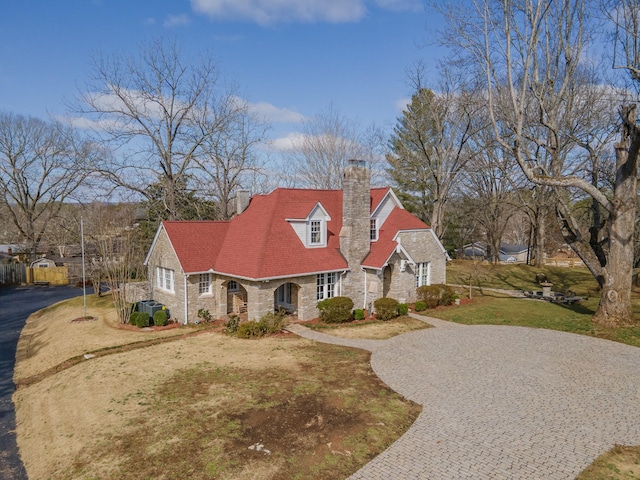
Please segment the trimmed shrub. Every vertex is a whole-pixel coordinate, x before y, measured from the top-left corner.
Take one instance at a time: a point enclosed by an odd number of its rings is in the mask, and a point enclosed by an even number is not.
[[[130,316],[130,324],[141,328],[144,327],[148,327],[150,324],[150,317],[148,313],[144,312],[133,312]]]
[[[438,306],[442,306],[451,305],[454,301],[454,297],[455,293],[451,287],[443,284],[436,284],[428,286],[420,286],[416,291],[418,300],[423,301],[426,305],[427,308],[434,308]]]
[[[404,303],[400,303],[399,305],[398,303],[398,315],[402,316],[408,314],[409,308],[408,304]]]
[[[320,301],[317,305],[317,307],[320,312],[320,319],[326,323],[343,323],[351,320],[351,312],[353,308],[353,301],[347,297],[340,296],[331,298]]]
[[[418,301],[414,303],[414,308],[416,312],[420,312],[426,310],[427,307],[425,302],[421,301]]]
[[[166,325],[168,320],[167,311],[165,310],[158,310],[153,316],[153,322],[155,326],[164,326]]]
[[[353,313],[353,316],[354,320],[364,320],[365,318],[365,313],[363,309],[355,309]]]
[[[399,305],[397,300],[391,298],[387,298],[383,297],[378,299],[374,301],[374,307],[376,314],[376,318],[385,321],[392,319],[398,316],[398,307]]]

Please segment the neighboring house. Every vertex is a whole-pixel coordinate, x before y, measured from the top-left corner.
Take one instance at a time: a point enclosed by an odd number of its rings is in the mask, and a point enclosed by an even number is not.
[[[527,262],[528,252],[528,245],[517,245],[502,243],[500,246],[499,257],[499,261],[505,263],[523,263]],[[487,256],[487,244],[483,242],[475,242],[470,244],[464,245],[462,251],[463,257],[470,258],[480,258],[485,259]]]
[[[45,258],[47,257],[43,257],[31,262],[30,267],[33,268],[52,268],[57,266],[55,261],[51,259]]]
[[[164,221],[159,227],[145,262],[148,268],[151,298],[169,307],[173,317],[185,323],[196,321],[198,309],[207,309],[214,318],[221,318],[229,314],[246,314],[248,319],[256,320],[279,307],[297,315],[302,321],[318,317],[317,301],[339,295],[352,298],[356,308],[372,308],[373,301],[384,296],[407,302],[415,301],[416,286],[446,282],[446,251],[431,228],[405,210],[390,188],[370,188],[368,171],[363,162],[351,161],[345,170],[343,190],[278,189],[267,195],[255,195],[247,205],[242,195],[237,199],[241,210],[231,221]]]

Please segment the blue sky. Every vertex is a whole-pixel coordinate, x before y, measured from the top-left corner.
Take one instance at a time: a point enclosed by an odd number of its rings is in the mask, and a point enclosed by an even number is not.
[[[373,123],[389,129],[401,111],[399,105],[412,93],[406,81],[406,69],[421,58],[430,68],[435,65],[433,47],[421,47],[430,30],[438,25],[425,9],[422,0],[59,0],[4,0],[0,22],[0,110],[40,117],[65,115],[65,101],[73,98],[88,79],[90,58],[93,53],[137,53],[141,44],[159,36],[176,37],[187,54],[194,55],[206,47],[213,51],[223,75],[239,84],[241,96],[270,112],[274,127],[271,137],[284,136],[297,129],[296,120],[319,113],[331,104],[346,117],[357,120],[365,126]]]

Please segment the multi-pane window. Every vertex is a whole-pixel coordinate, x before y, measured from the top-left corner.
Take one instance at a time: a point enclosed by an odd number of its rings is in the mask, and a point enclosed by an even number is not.
[[[157,283],[157,287],[170,292],[174,292],[174,272],[173,270],[161,267],[157,267],[156,271],[157,275],[156,277]]]
[[[317,300],[322,300],[327,298],[331,298],[335,296],[335,290],[336,278],[337,276],[335,272],[329,272],[331,273],[317,274]]]
[[[200,274],[199,281],[199,293],[200,295],[211,294],[212,292],[211,281],[211,274],[209,273],[203,273],[205,274]]]
[[[377,241],[378,237],[377,223],[377,219],[371,219],[370,222],[370,240],[373,241]]]
[[[321,244],[322,242],[321,221],[314,220],[310,222],[310,244]]]
[[[237,282],[232,280],[230,280],[227,284],[227,290],[230,292],[235,291],[239,291],[239,286]]]
[[[425,286],[430,284],[430,262],[420,263],[416,264],[416,287]]]

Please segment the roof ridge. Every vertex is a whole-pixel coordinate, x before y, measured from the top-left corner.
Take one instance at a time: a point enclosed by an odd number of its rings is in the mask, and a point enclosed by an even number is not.
[[[263,252],[268,243],[276,211],[276,208],[270,208],[269,211],[267,226],[267,231],[263,232],[262,238],[262,242],[260,243],[260,247]],[[267,255],[260,255],[259,257],[256,272],[262,272],[263,266]],[[276,205],[278,202],[281,189],[276,189],[270,194],[267,197],[273,196]]]

